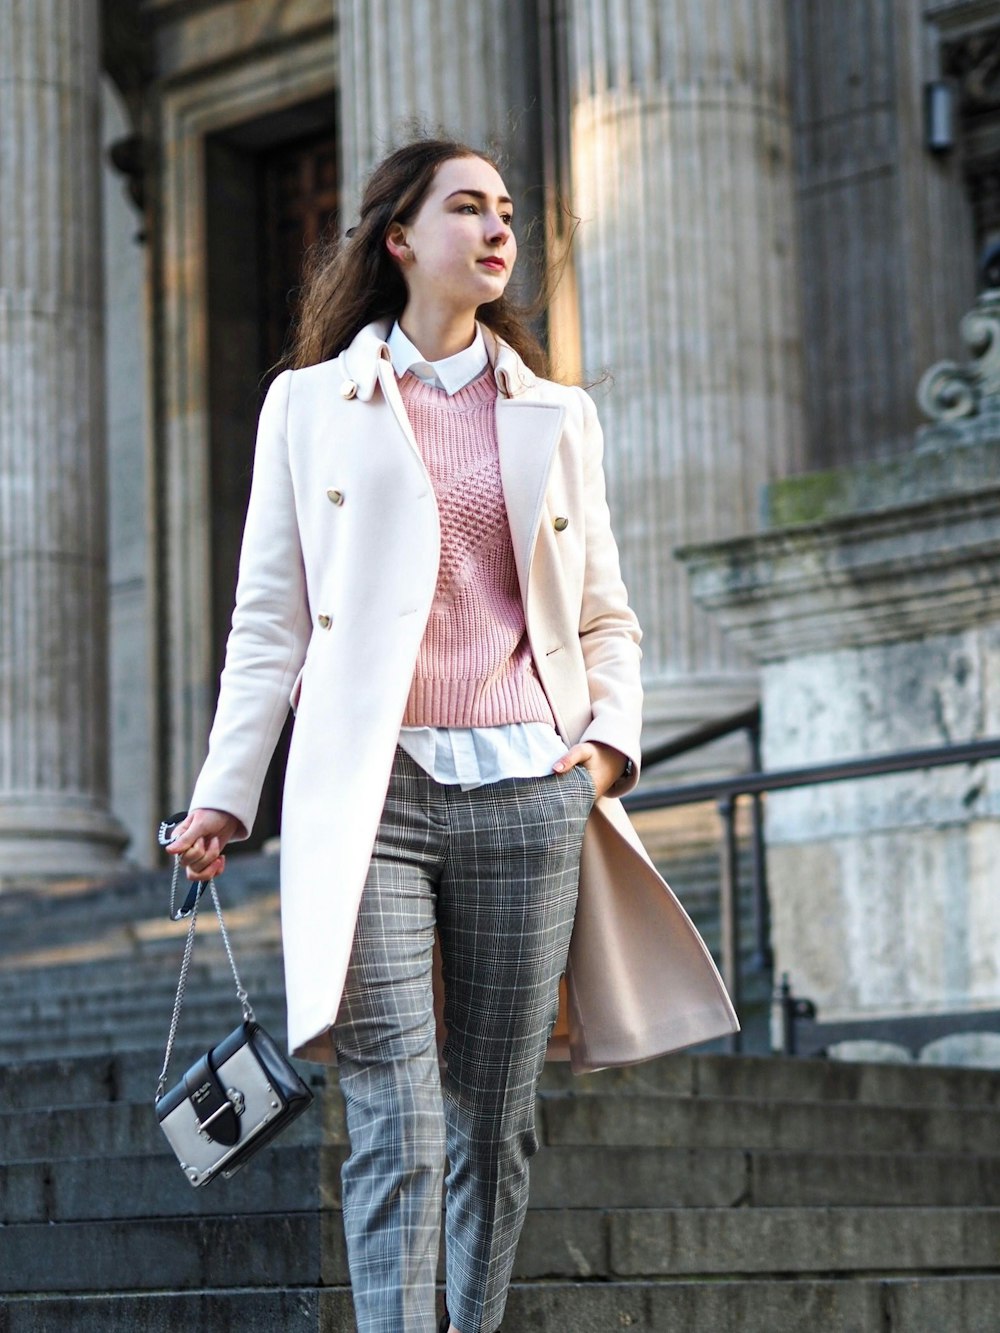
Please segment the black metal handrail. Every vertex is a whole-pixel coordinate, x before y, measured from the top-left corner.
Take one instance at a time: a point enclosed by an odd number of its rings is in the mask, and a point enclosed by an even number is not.
[[[762,707],[758,703],[694,728],[679,736],[642,752],[642,771],[669,760],[688,754],[713,742],[741,732],[746,733],[751,771],[758,772],[762,769],[761,748]],[[769,898],[767,890],[763,824],[763,804],[759,793],[752,796],[751,827],[752,898],[754,929],[753,969],[757,971],[770,971],[772,963],[770,940]],[[738,947],[738,939],[729,937],[728,915],[722,914],[722,956],[727,959]],[[726,832],[727,842],[723,863],[723,875],[737,854],[734,823]],[[652,807],[636,806],[634,796],[629,798],[630,808],[657,808],[668,803],[660,800]],[[683,786],[669,790],[684,791]]]
[[[737,802],[741,796],[750,796],[755,802],[755,842],[760,838],[759,801],[767,793],[849,780],[1000,759],[1000,736],[984,740],[892,752],[769,772],[761,771],[759,759],[755,770],[741,775],[667,787],[648,788],[630,793],[622,800],[629,813],[715,802],[722,822],[721,839],[722,852],[720,917],[721,921],[721,969],[735,1007],[739,1008],[740,990],[739,925],[739,874],[736,824]],[[731,1050],[740,1050],[739,1032],[730,1041]],[[764,886],[755,866],[755,883],[758,890]],[[756,964],[763,955],[758,941]],[[764,914],[757,912],[758,929]]]
[[[645,770],[661,763],[700,748],[714,741],[744,731],[753,736],[759,736],[761,721],[761,709],[759,703],[747,708],[694,728],[674,738],[642,751],[642,765]]]

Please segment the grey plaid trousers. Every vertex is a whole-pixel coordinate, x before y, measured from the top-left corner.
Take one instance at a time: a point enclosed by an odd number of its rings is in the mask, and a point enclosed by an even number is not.
[[[538,1148],[534,1128],[535,1092],[556,1014],[575,910],[583,830],[594,800],[594,782],[581,766],[560,775],[502,781],[466,792],[436,782],[398,748],[359,914],[345,990],[334,1032],[352,1152],[342,1170],[343,1212],[358,1333],[433,1333],[442,1186],[447,1158],[445,1216],[447,1301],[453,1324],[464,1333],[493,1333],[500,1325],[527,1200],[529,1159]],[[445,1070],[439,1067],[432,993],[432,955],[435,927],[441,944],[446,996]]]

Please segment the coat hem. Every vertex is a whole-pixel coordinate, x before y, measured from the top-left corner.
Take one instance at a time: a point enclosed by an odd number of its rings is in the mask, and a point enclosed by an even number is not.
[[[572,1073],[579,1074],[643,1063],[699,1044],[731,1035],[741,1029],[735,1015],[723,1024],[717,1014],[709,1021],[696,1016],[679,1021],[675,1020],[655,1030],[644,1029],[641,1038],[623,1039],[620,1035],[593,1043],[571,1035],[569,1043],[569,1057]]]

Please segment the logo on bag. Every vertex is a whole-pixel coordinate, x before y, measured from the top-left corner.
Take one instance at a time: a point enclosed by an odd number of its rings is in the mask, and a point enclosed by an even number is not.
[[[191,1100],[196,1107],[200,1106],[212,1094],[212,1082],[206,1081],[191,1094]]]

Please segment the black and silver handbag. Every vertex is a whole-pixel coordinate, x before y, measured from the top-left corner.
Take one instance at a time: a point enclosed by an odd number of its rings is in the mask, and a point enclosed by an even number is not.
[[[171,886],[170,919],[190,918],[163,1064],[154,1101],[157,1119],[190,1183],[198,1188],[220,1175],[228,1179],[310,1105],[314,1095],[256,1018],[238,973],[214,880],[193,883],[182,907],[175,909],[180,857],[176,857]],[[192,955],[200,896],[209,887],[244,1018],[228,1036],[200,1057],[168,1093],[166,1083]],[[186,816],[179,814],[160,825],[159,840],[162,846],[170,842],[174,827]]]

